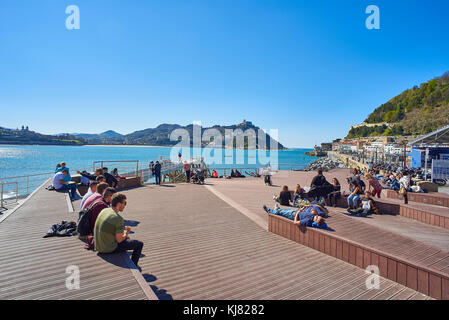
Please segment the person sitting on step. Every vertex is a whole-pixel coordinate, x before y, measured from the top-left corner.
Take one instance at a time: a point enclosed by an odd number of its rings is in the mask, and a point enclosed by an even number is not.
[[[286,186],[283,186],[282,190],[280,193],[279,197],[275,195],[273,198],[274,200],[282,205],[287,206],[289,206],[291,201],[292,201],[290,191],[288,190],[288,186],[284,185]]]
[[[357,208],[353,209],[349,209],[347,210],[350,214],[354,216],[365,217],[372,214],[380,214],[380,213],[379,209],[375,207],[375,203],[373,199],[371,198],[371,194],[369,191],[365,191],[365,196],[361,198],[361,201]]]

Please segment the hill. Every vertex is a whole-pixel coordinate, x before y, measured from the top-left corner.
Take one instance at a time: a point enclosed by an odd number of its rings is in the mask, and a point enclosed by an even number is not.
[[[346,138],[354,138],[371,136],[420,135],[429,133],[449,123],[449,71],[441,76],[407,90],[374,110],[367,118],[362,125],[352,127]]]
[[[134,132],[130,134],[121,137],[110,139],[111,143],[116,143],[120,141],[125,144],[140,145],[148,145],[171,146],[177,144],[177,141],[170,141],[170,134],[176,129],[184,129],[188,131],[191,138],[193,137],[193,124],[185,126],[181,126],[177,124],[162,124],[157,127]],[[250,122],[245,120],[241,123],[236,125],[222,126],[217,125],[207,128],[201,128],[201,135],[203,135],[204,131],[210,129],[217,129],[221,134],[224,139],[226,129],[232,130],[241,129],[244,133],[246,130],[253,129],[257,133],[260,128],[254,125]],[[278,149],[286,149],[283,145],[273,139],[267,134],[265,143],[268,149],[272,145],[278,144]],[[261,144],[256,138],[256,144],[257,148],[261,148]],[[249,146],[246,137],[244,143],[244,147]],[[210,141],[206,142],[202,142],[201,145],[204,146],[208,145]],[[236,138],[234,138],[233,145],[235,148],[236,144]]]
[[[70,133],[70,135],[86,139],[97,139],[107,138],[105,139],[119,137],[124,136],[112,130],[108,130],[108,131],[98,134],[77,133]]]
[[[149,128],[124,135],[119,134],[111,130],[105,132],[101,134],[85,134],[73,133],[72,135],[77,137],[86,139],[88,144],[122,145],[140,145],[163,146],[175,146],[179,141],[171,141],[170,136],[173,131],[177,129],[183,129],[187,130],[192,140],[193,137],[193,124],[183,126],[176,124],[162,124],[154,128]],[[224,137],[226,129],[235,130],[240,129],[244,132],[249,129],[253,129],[257,133],[260,127],[254,126],[250,121],[243,121],[242,123],[234,125],[224,126],[220,126],[216,125],[209,128],[201,128],[201,135],[208,129],[217,129],[222,135]],[[266,145],[269,149],[270,144],[274,145],[277,141],[273,140],[267,133]],[[244,147],[249,146],[246,137],[244,140]],[[210,141],[200,143],[204,147],[210,143]],[[283,145],[279,143],[278,148],[281,149],[286,149]],[[257,149],[261,144],[256,140]],[[234,137],[234,148],[236,145],[236,140]]]
[[[76,137],[72,135],[65,134],[61,135],[45,135],[23,128],[23,126],[21,130],[17,129],[16,130],[4,128],[0,127],[0,144],[24,144],[53,145],[72,145],[76,146],[85,144],[87,141],[82,138]]]

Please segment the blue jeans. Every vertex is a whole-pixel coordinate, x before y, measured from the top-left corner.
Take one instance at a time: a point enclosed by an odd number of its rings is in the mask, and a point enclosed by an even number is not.
[[[347,199],[348,205],[348,206],[352,208],[356,208],[357,207],[357,203],[360,198],[358,194],[354,194],[356,195],[349,195]],[[352,206],[351,204],[352,201]]]
[[[77,188],[76,184],[65,184],[57,191],[69,191],[71,199],[75,198],[76,193],[77,189]]]
[[[295,215],[298,209],[278,209],[276,210],[269,210],[270,213],[282,216],[287,218],[291,220],[294,220]]]
[[[160,185],[161,183],[161,176],[160,172],[158,175],[156,172],[155,176],[156,184]]]

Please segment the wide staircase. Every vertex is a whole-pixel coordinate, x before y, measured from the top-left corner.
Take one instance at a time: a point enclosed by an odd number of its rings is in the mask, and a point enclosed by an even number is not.
[[[272,232],[362,268],[370,266],[377,266],[382,276],[437,299],[449,300],[449,196],[441,193],[409,193],[409,199],[408,204],[404,204],[402,197],[396,192],[389,190],[383,190],[381,199],[375,199],[377,206],[381,209],[382,215],[373,215],[366,218],[348,216],[346,209],[346,198],[341,198],[337,208],[330,207],[330,216],[327,221],[331,230],[297,227],[289,220],[277,215],[268,214],[268,230]]]

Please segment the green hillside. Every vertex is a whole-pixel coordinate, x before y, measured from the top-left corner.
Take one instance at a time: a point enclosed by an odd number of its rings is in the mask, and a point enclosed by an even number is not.
[[[364,122],[372,126],[361,126],[350,130],[346,138],[352,138],[383,135],[387,136],[398,135],[422,135],[433,131],[445,125],[449,124],[449,71],[442,76],[434,79],[405,91],[374,110]]]

